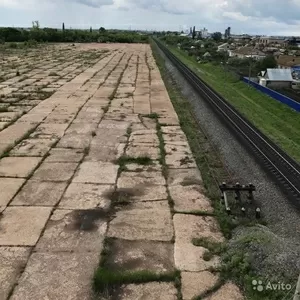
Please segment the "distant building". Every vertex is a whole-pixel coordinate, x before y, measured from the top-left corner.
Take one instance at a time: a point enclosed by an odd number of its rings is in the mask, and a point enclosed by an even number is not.
[[[209,31],[205,28],[204,28],[200,30],[199,33],[200,34],[203,39],[204,37],[204,39],[209,37],[211,35],[207,32]]]
[[[243,35],[232,35],[230,36],[234,41],[239,42],[250,42],[252,39],[253,38],[249,35],[245,34]]]
[[[225,29],[224,39],[227,39],[228,35],[228,29]]]
[[[285,69],[289,69],[295,66],[300,64],[300,58],[299,56],[285,55],[276,55],[275,58],[277,62],[278,68]]]
[[[241,47],[235,50],[229,50],[228,52],[230,57],[234,57],[243,59],[244,58],[252,58],[256,60],[258,60],[262,59],[266,57],[266,54],[261,51],[257,49],[253,49],[253,47]]]
[[[224,43],[224,44],[219,45],[217,51],[219,52],[223,51],[227,52],[230,48],[230,45],[228,43]]]
[[[226,39],[231,37],[231,27],[227,27],[229,28],[226,28],[224,36],[225,40]]]
[[[273,37],[263,36],[259,38],[259,42],[258,43],[265,46],[272,44],[282,45],[284,46],[288,44],[288,40],[286,38],[282,37]]]
[[[208,52],[207,52],[202,56],[205,58],[210,58],[211,56],[212,55]]]
[[[227,30],[228,37],[231,37],[231,27],[228,27]]]

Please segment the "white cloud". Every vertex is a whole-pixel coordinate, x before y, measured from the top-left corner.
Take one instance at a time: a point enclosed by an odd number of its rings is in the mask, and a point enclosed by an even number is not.
[[[224,31],[227,26],[232,26],[232,32],[243,32],[273,34],[300,35],[300,27],[298,23],[300,12],[300,0],[286,0],[281,2],[277,0],[184,0],[142,0],[0,0],[0,25],[22,24],[27,25],[33,20],[40,20],[41,26],[55,26],[65,20],[75,28],[77,24],[83,26],[87,24],[96,28],[100,24],[115,28],[127,28],[131,25],[139,29],[178,30],[185,25],[189,28],[195,24],[197,28],[205,27],[212,31]]]

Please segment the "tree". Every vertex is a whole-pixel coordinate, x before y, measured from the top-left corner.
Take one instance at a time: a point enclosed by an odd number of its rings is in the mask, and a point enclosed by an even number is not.
[[[260,61],[258,61],[256,65],[257,65],[257,69],[259,69],[259,71],[264,71],[269,68],[276,68],[277,66],[277,62],[274,56],[273,55],[269,55]]]
[[[99,32],[102,33],[106,31],[106,30],[104,27],[100,27]]]
[[[192,39],[195,39],[196,34],[195,25],[193,28],[192,35]]]
[[[90,27],[90,31],[92,34],[92,27]]]
[[[62,30],[65,31],[65,25],[66,24],[62,23]]]
[[[222,38],[222,33],[220,32],[216,32],[212,34],[212,38],[217,42],[221,40]]]
[[[32,29],[39,29],[40,27],[39,21],[32,21]]]

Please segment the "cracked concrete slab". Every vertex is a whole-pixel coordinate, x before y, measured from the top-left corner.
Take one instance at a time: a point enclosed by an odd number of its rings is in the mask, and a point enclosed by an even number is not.
[[[173,168],[177,169],[181,168],[185,169],[190,168],[197,168],[196,162],[191,154],[181,153],[173,153],[171,154],[167,154],[165,159],[166,161],[166,163],[169,168]]]
[[[218,223],[214,217],[206,216],[199,216],[184,214],[175,214],[173,217],[176,239],[181,240],[190,244],[193,238],[208,238],[215,242],[223,242],[224,238],[220,231]]]
[[[87,252],[100,253],[107,228],[106,219],[107,218],[106,213],[99,209],[81,210],[73,210],[57,209],[51,216],[41,237],[35,249],[39,252],[76,252],[83,253]]]
[[[30,180],[26,182],[26,183],[14,199],[11,204],[15,206],[46,206],[53,207],[58,203],[62,196],[66,188],[67,183],[63,182],[58,183],[56,182],[43,182]]]
[[[220,266],[220,257],[214,256],[208,261],[205,259],[204,254],[208,250],[202,247],[195,246],[191,243],[192,242],[188,243],[179,239],[176,239],[174,248],[174,252],[175,264],[176,268],[182,271],[195,272],[203,271],[212,268],[216,268]]]
[[[214,287],[218,280],[218,276],[211,273],[212,272],[206,271],[202,271],[204,272],[181,272],[181,284],[182,288],[181,288],[183,300],[193,300],[194,298],[203,294],[209,290]],[[219,298],[222,299],[227,299],[225,298]]]
[[[12,199],[17,192],[25,182],[25,179],[13,178],[0,178],[0,209],[2,206],[2,208],[6,206]]]
[[[150,186],[157,185],[165,185],[166,183],[165,178],[163,177],[161,172],[150,171],[148,167],[148,171],[132,172],[122,172],[121,175],[118,180],[118,185],[126,185],[128,186],[141,185],[145,186],[150,185]]]
[[[106,146],[96,140],[92,140],[90,147],[89,154],[85,157],[85,161],[96,161],[109,162],[113,162],[120,158],[123,155],[126,144],[124,143],[117,144],[114,146]]]
[[[79,163],[82,159],[84,155],[83,151],[79,149],[75,149],[57,148],[52,148],[49,153],[49,155],[46,159],[45,162],[68,162]]]
[[[61,139],[57,145],[57,147],[62,148],[63,148],[84,149],[89,147],[90,143],[93,137],[85,134],[72,134],[68,133],[70,134],[65,134]]]
[[[110,240],[110,248],[111,254],[107,258],[106,262],[105,267],[114,270],[124,271],[131,270],[129,271],[147,270],[152,271],[157,273],[164,272],[169,272],[174,271],[174,261],[173,244],[167,242],[145,241],[131,241],[116,239]]]
[[[68,126],[68,124],[47,124],[43,123],[41,124],[40,124],[30,136],[30,137],[35,138],[61,138],[64,134],[65,131]]]
[[[169,186],[179,185],[183,186],[198,185],[202,186],[203,184],[202,177],[200,171],[196,168],[191,168],[189,169],[169,169],[168,171],[167,182]]]
[[[216,292],[212,295],[204,298],[204,300],[217,300],[222,299],[239,300],[243,300],[245,299],[241,292],[237,286],[230,282],[229,282],[224,285]]]
[[[113,189],[113,185],[99,185],[95,184],[75,183],[71,183],[67,189],[59,205],[60,208],[75,209],[89,209],[100,208],[106,210],[109,208],[111,202],[106,195],[107,193]]]
[[[99,258],[99,252],[90,252],[88,255],[84,252],[59,252],[49,253],[37,252],[32,254],[24,272],[10,299],[13,300],[53,299],[91,300],[90,299],[92,295],[91,286],[91,282],[95,266],[97,265]]]
[[[108,233],[108,237],[113,237],[130,240],[141,240],[164,241],[170,241],[173,237],[173,229],[171,216],[167,201],[159,201],[155,202],[141,202],[132,204],[125,210],[116,211],[115,218],[110,223]],[[153,218],[154,214],[156,218]]]
[[[78,134],[89,135],[93,134],[91,133],[96,130],[97,126],[95,123],[72,123],[68,128],[66,131],[66,134],[73,134],[77,135]]]
[[[36,181],[67,181],[71,179],[71,178],[74,174],[78,164],[76,163],[63,163],[47,162],[43,162],[39,168],[37,169],[33,175],[32,179]]]
[[[44,156],[48,153],[51,147],[57,140],[52,138],[53,139],[35,139],[31,138],[29,139],[24,140],[14,147],[15,148],[10,151],[10,156],[28,156],[26,157],[33,156],[37,157],[39,156],[43,157]]]
[[[31,174],[41,161],[43,159],[40,157],[5,157],[0,160],[0,177],[12,177],[25,178],[29,176]]]
[[[86,183],[107,184],[115,184],[117,176],[119,166],[116,165],[112,163],[106,162],[91,162],[87,161],[89,162],[84,162],[80,165],[79,169],[75,175],[73,179],[73,182],[78,183]]]
[[[30,254],[30,248],[26,247],[0,247],[0,267],[1,271],[0,276],[0,287],[1,285],[0,294],[0,299],[6,299],[9,295],[11,290],[16,283],[26,265],[28,259]]]
[[[134,157],[136,158],[145,156],[155,160],[159,159],[160,155],[159,149],[158,147],[153,145],[137,144],[129,144],[128,148],[126,150],[126,155],[131,156],[129,157]]]
[[[213,212],[213,209],[210,202],[204,194],[203,188],[198,185],[192,185],[186,186],[178,185],[176,186],[169,186],[170,195],[173,200],[175,204],[174,209],[179,212],[190,212],[194,211]]]
[[[105,128],[107,129],[111,129],[126,130],[130,126],[130,122],[117,121],[111,120],[102,120],[98,126],[99,129]]]
[[[0,246],[34,246],[36,243],[49,217],[51,212],[51,208],[45,207],[9,207],[5,209],[0,220]]]
[[[177,291],[173,283],[165,283],[153,282],[151,283],[141,284],[137,285],[133,284],[128,285],[122,288],[120,294],[120,300],[138,300],[142,299],[147,300],[177,300]]]

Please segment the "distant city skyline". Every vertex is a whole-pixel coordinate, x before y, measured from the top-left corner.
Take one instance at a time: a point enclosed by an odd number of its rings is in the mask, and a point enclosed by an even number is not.
[[[63,21],[67,28],[98,28],[102,26],[107,28],[141,30],[153,30],[160,31],[164,30],[179,31],[179,27],[185,29],[195,25],[197,28],[206,27],[211,32],[219,31],[223,33],[227,27],[232,27],[232,33],[238,34],[277,35],[300,36],[300,26],[299,17],[300,11],[300,1],[293,0],[281,2],[274,0],[264,0],[263,6],[259,0],[247,0],[247,6],[243,0],[186,0],[183,5],[180,0],[145,0],[141,1],[133,0],[0,0],[0,26],[30,27],[32,20],[39,20],[42,27],[60,28]]]

